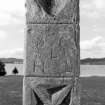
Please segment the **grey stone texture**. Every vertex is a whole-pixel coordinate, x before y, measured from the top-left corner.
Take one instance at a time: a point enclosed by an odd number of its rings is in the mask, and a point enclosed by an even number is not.
[[[29,77],[27,78],[28,77],[24,78],[24,88],[26,95],[25,93],[25,97],[24,104],[27,105],[77,105],[81,104],[79,103],[80,98],[79,96],[80,94],[78,88],[79,90],[79,83],[78,79],[74,81],[73,78],[65,78],[67,77],[62,78],[58,77],[60,78],[49,78],[45,77],[47,78],[33,77]]]
[[[27,7],[26,19],[27,23],[33,24],[40,23],[49,23],[47,24],[54,23],[67,23],[65,24],[72,23],[78,23],[79,19],[79,0],[26,0],[26,9]]]
[[[35,74],[35,75],[39,74],[39,75],[43,74],[60,75],[58,76],[62,75],[64,76],[68,75],[70,76],[74,74],[74,71],[77,71],[78,68],[74,65],[77,64],[78,50],[78,41],[76,38],[76,37],[78,38],[78,34],[74,32],[79,29],[78,28],[76,25],[70,24],[35,24],[33,25],[28,25],[27,28],[27,38],[26,43],[27,41],[26,50],[27,50],[26,55],[27,55],[26,60],[26,71],[25,75],[31,75]]]
[[[26,17],[26,32],[25,51],[24,74],[23,95],[23,105],[80,105],[80,83],[79,79],[80,71],[80,48],[79,44],[80,38],[79,15],[79,0],[26,0],[26,10],[27,8]]]

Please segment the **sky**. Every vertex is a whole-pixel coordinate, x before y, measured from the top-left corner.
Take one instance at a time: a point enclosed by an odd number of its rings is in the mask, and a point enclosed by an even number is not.
[[[81,55],[80,53],[81,58],[85,58],[89,57],[94,58],[100,58],[105,57],[105,0],[80,0],[80,43]],[[0,0],[0,58],[3,57],[8,58],[6,57],[10,57],[23,58],[24,52],[24,39],[25,33],[24,35],[25,23],[25,9],[24,5],[25,1],[23,0]]]

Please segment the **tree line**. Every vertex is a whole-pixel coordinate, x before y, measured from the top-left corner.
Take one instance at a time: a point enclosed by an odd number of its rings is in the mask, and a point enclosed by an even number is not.
[[[7,73],[5,69],[5,65],[1,60],[0,63],[0,76],[5,76]],[[15,67],[12,72],[14,75],[15,73],[15,75],[19,73],[18,69]]]

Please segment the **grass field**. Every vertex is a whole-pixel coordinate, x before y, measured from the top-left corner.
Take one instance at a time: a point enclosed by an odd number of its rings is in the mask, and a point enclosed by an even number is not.
[[[86,77],[82,77],[81,80],[81,105],[105,105],[105,77],[92,77],[88,78]],[[0,105],[22,105],[22,81],[23,77],[21,76],[7,76],[5,77],[0,77]]]
[[[4,77],[0,77],[0,105],[22,105],[22,76],[6,76]]]
[[[93,77],[89,78],[81,78],[81,88],[82,86],[81,91],[81,105],[105,105],[105,77]]]

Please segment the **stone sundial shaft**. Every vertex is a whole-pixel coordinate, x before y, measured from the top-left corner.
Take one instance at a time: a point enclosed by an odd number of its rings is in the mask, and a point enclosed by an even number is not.
[[[79,20],[79,0],[26,0],[26,10],[27,8],[26,17],[26,27],[27,25],[26,31],[25,50],[24,73],[23,94],[23,105],[80,105],[80,90],[79,86],[80,84],[79,80],[80,70],[80,52],[79,39],[80,35]]]

